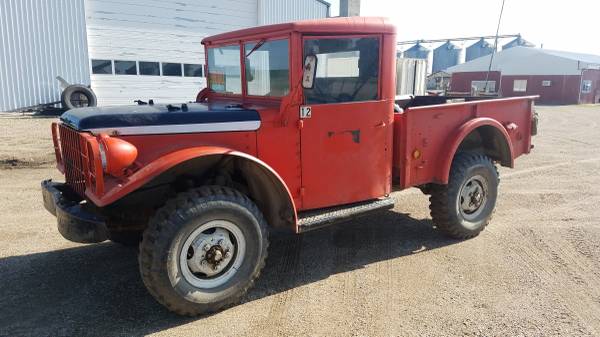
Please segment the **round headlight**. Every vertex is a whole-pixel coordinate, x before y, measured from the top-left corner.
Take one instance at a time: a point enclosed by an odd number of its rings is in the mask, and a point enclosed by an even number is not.
[[[137,148],[132,144],[124,140],[118,138],[114,138],[104,134],[101,134],[99,141],[99,149],[102,165],[104,172],[113,176],[118,177],[125,175],[125,169],[132,165],[136,159],[138,154]]]

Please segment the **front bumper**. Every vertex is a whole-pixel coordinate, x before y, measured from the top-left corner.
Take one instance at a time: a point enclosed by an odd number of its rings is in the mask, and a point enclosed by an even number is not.
[[[46,180],[41,183],[44,207],[57,218],[58,229],[62,236],[68,240],[80,243],[95,243],[104,241],[108,239],[108,233],[105,221],[102,217],[91,212],[85,209],[85,204],[82,204],[82,200],[69,186],[63,183],[52,182],[51,180]]]

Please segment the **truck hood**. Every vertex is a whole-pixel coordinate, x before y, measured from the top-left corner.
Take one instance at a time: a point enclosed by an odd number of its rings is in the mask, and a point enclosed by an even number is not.
[[[105,133],[111,135],[159,134],[180,133],[215,132],[240,131],[253,131],[258,129],[261,123],[258,111],[245,108],[237,104],[216,103],[212,104],[206,103],[168,104],[163,104],[81,108],[68,110],[59,118],[62,122],[79,131],[88,131],[96,134]]]

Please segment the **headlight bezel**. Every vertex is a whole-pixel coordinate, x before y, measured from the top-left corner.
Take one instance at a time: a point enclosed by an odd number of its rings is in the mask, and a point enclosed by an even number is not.
[[[99,152],[101,163],[102,168],[103,172],[106,172],[107,170],[108,165],[107,162],[107,150],[105,147],[104,143],[101,141],[99,143],[98,141],[99,147]]]
[[[128,171],[128,168],[132,166],[137,158],[138,152],[137,148],[132,144],[122,139],[115,137],[111,137],[106,134],[101,134],[98,136],[99,154],[102,167],[104,173],[118,178],[126,176]]]

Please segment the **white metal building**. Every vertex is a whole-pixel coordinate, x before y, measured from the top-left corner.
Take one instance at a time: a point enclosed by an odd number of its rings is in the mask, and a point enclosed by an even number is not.
[[[130,104],[135,99],[153,99],[158,102],[177,102],[193,100],[196,94],[205,84],[203,69],[204,55],[200,42],[203,37],[246,27],[305,19],[321,18],[329,16],[329,4],[321,0],[129,0],[125,1],[103,0],[1,0],[0,8],[0,111],[8,111],[60,100],[60,88],[56,76],[61,76],[71,83],[91,84],[98,98],[99,105]]]
[[[84,0],[0,0],[0,111],[8,111],[43,103],[59,101],[60,87],[55,77],[59,74],[69,82],[90,84],[90,74],[85,21]]]

